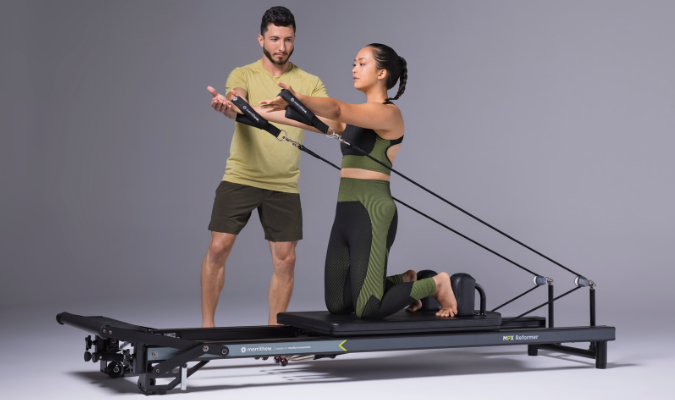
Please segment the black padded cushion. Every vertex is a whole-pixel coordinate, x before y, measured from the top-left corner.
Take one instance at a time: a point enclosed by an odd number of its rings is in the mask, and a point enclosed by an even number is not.
[[[380,320],[360,319],[353,314],[332,314],[326,311],[319,311],[315,312],[303,312],[281,313],[277,314],[277,322],[286,325],[330,336],[351,336],[438,332],[498,330],[501,324],[501,313],[489,312],[484,316],[451,317],[453,318],[436,317],[434,312],[420,312],[410,313],[402,311]]]

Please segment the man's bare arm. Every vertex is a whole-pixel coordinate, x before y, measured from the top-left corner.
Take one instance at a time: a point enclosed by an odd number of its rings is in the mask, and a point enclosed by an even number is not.
[[[242,98],[246,100],[248,103],[247,95],[247,91],[242,88],[236,87],[227,93],[226,98],[229,101],[233,100],[231,99],[237,96]]]

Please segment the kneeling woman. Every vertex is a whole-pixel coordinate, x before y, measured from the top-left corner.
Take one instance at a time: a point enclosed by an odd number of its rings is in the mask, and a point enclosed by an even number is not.
[[[403,274],[386,277],[388,256],[395,237],[397,225],[397,210],[390,192],[390,170],[346,145],[341,143],[343,158],[337,208],[326,257],[325,272],[325,303],[330,312],[339,314],[355,312],[359,318],[380,319],[399,311],[410,304],[409,311],[416,311],[421,305],[420,299],[431,296],[435,297],[442,307],[437,316],[455,316],[457,306],[448,275],[443,272],[432,278],[417,280],[415,271],[410,270]],[[301,102],[344,138],[387,166],[391,166],[403,139],[404,125],[400,109],[390,101],[399,98],[405,89],[407,77],[406,61],[391,48],[381,44],[372,44],[365,47],[357,54],[352,72],[355,88],[366,95],[367,101],[363,104],[347,104],[331,98],[319,98],[294,94]],[[262,116],[272,121],[316,130],[283,117],[283,111],[288,103],[279,98],[262,102]],[[388,98],[387,93],[400,78],[399,89],[395,98]],[[280,87],[293,91],[290,86],[280,83]]]

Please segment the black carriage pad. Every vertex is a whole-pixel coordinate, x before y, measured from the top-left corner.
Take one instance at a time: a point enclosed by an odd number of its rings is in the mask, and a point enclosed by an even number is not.
[[[391,334],[441,332],[499,330],[501,323],[501,314],[496,312],[489,312],[482,316],[478,315],[458,317],[437,317],[434,312],[417,312],[411,313],[402,311],[380,320],[358,319],[355,314],[332,314],[326,311],[317,311],[315,312],[302,312],[278,313],[277,318],[278,323],[330,336],[374,335]]]

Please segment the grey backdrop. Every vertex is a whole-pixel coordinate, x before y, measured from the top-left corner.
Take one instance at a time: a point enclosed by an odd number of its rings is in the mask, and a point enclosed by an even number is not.
[[[364,101],[351,82],[351,60],[362,46],[373,41],[389,44],[408,60],[409,78],[406,93],[398,103],[406,120],[406,138],[395,167],[474,213],[598,283],[599,323],[616,325],[660,321],[660,313],[671,313],[674,235],[675,55],[673,48],[675,3],[667,1],[463,1],[340,1],[178,2],[2,1],[2,58],[0,176],[1,271],[0,304],[5,308],[31,304],[60,305],[104,300],[113,308],[120,299],[142,303],[149,300],[193,302],[196,324],[199,320],[199,268],[210,235],[207,229],[214,192],[224,170],[234,123],[209,108],[208,84],[222,90],[229,71],[262,57],[256,38],[262,13],[272,5],[284,4],[294,12],[298,25],[294,63],[323,79],[331,96],[351,103]],[[531,276],[400,207],[399,231],[390,259],[389,272],[428,268],[472,273],[487,290],[491,307],[530,287]],[[338,174],[331,168],[303,154],[300,185],[304,210],[305,239],[299,244],[293,310],[323,309],[323,262],[337,194]],[[256,215],[240,236],[230,258],[221,308],[247,304],[264,305],[271,271],[269,251]],[[558,293],[571,288],[574,276],[524,251],[395,176],[393,194],[532,269],[555,279]],[[573,325],[587,322],[586,292],[560,301],[560,318]],[[304,144],[335,162],[340,159],[337,143],[308,132]],[[515,304],[505,312],[511,315],[544,300],[544,289]]]

